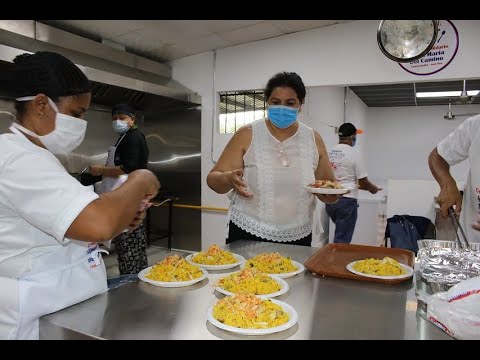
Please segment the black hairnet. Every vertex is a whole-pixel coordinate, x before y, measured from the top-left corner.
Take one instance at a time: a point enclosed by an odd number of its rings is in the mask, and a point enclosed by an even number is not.
[[[126,115],[131,117],[134,116],[136,111],[135,108],[134,108],[128,104],[117,104],[113,107],[112,112],[112,116],[119,114],[121,114]]]
[[[5,79],[7,86],[15,97],[34,96],[40,93],[44,93],[51,98],[82,94],[91,91],[91,86],[87,77],[75,64],[65,57],[59,54],[51,52],[38,52],[33,54],[26,53],[17,56],[11,66]]]

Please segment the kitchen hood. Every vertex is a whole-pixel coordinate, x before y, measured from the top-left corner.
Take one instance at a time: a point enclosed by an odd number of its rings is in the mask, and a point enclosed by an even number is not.
[[[60,30],[33,20],[0,20],[0,71],[7,71],[15,56],[25,52],[52,51],[62,54],[74,62],[86,75],[92,81],[92,106],[111,108],[114,104],[127,102],[145,114],[174,111],[196,107],[201,104],[200,96],[171,79],[171,71],[168,65],[152,61],[116,48]],[[0,88],[0,97],[9,98],[9,90]]]

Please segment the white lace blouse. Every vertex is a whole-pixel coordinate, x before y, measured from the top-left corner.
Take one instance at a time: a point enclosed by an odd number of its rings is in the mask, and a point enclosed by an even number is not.
[[[297,132],[292,136],[282,142],[276,139],[267,128],[265,118],[252,122],[252,139],[251,144],[244,156],[244,173],[243,180],[247,183],[249,191],[253,194],[253,198],[248,199],[234,194],[230,208],[230,220],[240,228],[252,234],[265,239],[280,242],[289,242],[298,240],[310,234],[312,230],[312,216],[315,205],[315,197],[303,187],[316,180],[314,173],[318,165],[319,157],[313,130],[300,122]]]

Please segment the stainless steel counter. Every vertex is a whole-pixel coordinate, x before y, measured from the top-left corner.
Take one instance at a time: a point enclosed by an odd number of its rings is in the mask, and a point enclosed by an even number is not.
[[[85,339],[89,338],[106,339],[452,339],[448,335],[418,315],[413,281],[395,285],[387,285],[336,278],[316,277],[307,271],[286,280],[290,287],[289,292],[277,298],[293,306],[297,311],[299,318],[298,324],[284,332],[261,336],[245,336],[233,334],[217,328],[206,320],[207,308],[223,296],[214,291],[213,283],[230,270],[221,272],[210,272],[208,278],[192,286],[180,288],[160,288],[140,281],[129,283],[81,303],[42,318],[40,322],[40,339]],[[240,241],[225,247],[231,251],[242,255],[247,259],[261,252],[278,251],[303,264],[318,248],[247,241]]]

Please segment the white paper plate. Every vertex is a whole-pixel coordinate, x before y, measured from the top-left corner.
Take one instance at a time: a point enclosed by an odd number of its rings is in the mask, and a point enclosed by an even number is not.
[[[201,277],[192,280],[179,282],[168,282],[156,281],[149,279],[145,276],[151,269],[154,266],[151,266],[139,272],[138,277],[141,280],[150,284],[161,287],[182,287],[191,285],[199,282],[203,280],[207,277],[208,273],[206,270],[202,269],[201,270],[203,274]]]
[[[192,258],[198,254],[198,251],[197,253],[191,254],[186,257],[185,260],[191,264],[201,267],[207,270],[223,270],[232,268],[236,266],[240,265],[245,262],[245,258],[242,256],[237,254],[233,254],[233,255],[237,260],[237,262],[231,264],[219,265],[209,265],[197,263],[192,261]]]
[[[278,283],[280,284],[280,290],[271,294],[257,295],[256,296],[263,299],[275,297],[285,294],[289,290],[289,286],[287,282],[281,278],[277,276],[272,275],[268,275],[272,278]],[[235,294],[224,289],[216,285],[215,290],[216,290],[221,293],[227,295],[235,295]],[[232,274],[230,274],[226,276],[230,276]]]
[[[309,192],[317,194],[332,195],[340,195],[345,194],[349,192],[349,189],[343,188],[345,189],[335,189],[321,188],[317,188],[309,186],[305,186],[305,187]]]
[[[298,317],[297,313],[294,308],[286,303],[273,299],[271,299],[272,302],[281,306],[289,315],[289,321],[279,326],[271,328],[265,329],[251,329],[239,328],[223,324],[214,318],[213,313],[213,305],[209,307],[207,315],[207,320],[215,326],[224,330],[239,334],[246,335],[261,335],[270,334],[283,331],[288,329],[295,325],[298,321]]]
[[[305,269],[305,268],[302,264],[292,260],[292,262],[298,269],[295,271],[287,273],[275,274],[267,274],[276,276],[280,278],[288,278],[296,275],[302,273]],[[244,262],[241,267],[244,268],[245,268],[245,266],[246,262]]]
[[[346,268],[351,272],[358,275],[371,278],[384,279],[399,279],[408,278],[412,276],[414,271],[413,270],[410,266],[402,264],[400,264],[407,272],[408,273],[402,275],[388,276],[383,276],[370,274],[366,274],[355,270],[353,267],[357,262],[362,260],[357,260],[359,261],[354,261],[348,264],[347,264]]]

